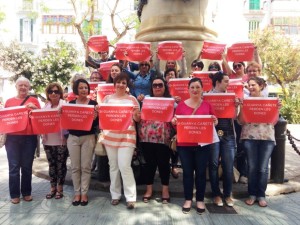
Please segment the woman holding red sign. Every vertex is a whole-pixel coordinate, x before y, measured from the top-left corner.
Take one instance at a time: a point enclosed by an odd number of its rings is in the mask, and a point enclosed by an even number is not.
[[[197,143],[181,143],[177,142],[177,150],[181,161],[183,172],[183,182],[184,190],[185,202],[182,208],[182,213],[189,213],[191,209],[192,203],[194,182],[196,186],[196,199],[197,213],[202,214],[205,210],[204,197],[206,186],[206,169],[209,158],[210,145],[205,145],[201,146]],[[173,126],[177,124],[177,120],[176,115],[214,115],[214,112],[211,105],[209,103],[202,100],[203,86],[201,79],[197,78],[192,78],[189,82],[188,87],[190,98],[186,100],[179,103],[177,107],[175,112],[175,116],[172,121]],[[214,125],[217,125],[218,121],[216,117],[213,116]]]
[[[47,158],[49,165],[49,174],[50,178],[51,188],[50,192],[46,195],[46,199],[50,199],[54,197],[57,199],[61,199],[63,196],[63,186],[65,181],[65,177],[67,172],[67,168],[66,163],[68,155],[68,150],[66,144],[66,139],[64,135],[66,133],[62,130],[58,131],[60,132],[54,133],[43,134],[43,141],[44,148]],[[57,108],[61,106],[64,102],[63,97],[63,91],[61,86],[57,83],[51,83],[45,88],[46,96],[48,101],[44,107],[46,109]]]
[[[7,138],[5,144],[9,166],[9,188],[11,200],[11,203],[16,204],[20,203],[20,194],[22,194],[24,201],[32,201],[31,191],[32,191],[31,183],[32,179],[32,168],[35,150],[37,146],[37,135],[33,135],[32,127],[30,123],[28,123],[25,130],[13,133],[7,134]],[[12,98],[8,99],[5,104],[5,108],[6,108],[24,105],[29,111],[40,108],[40,105],[37,99],[29,95],[29,91],[31,86],[29,80],[24,77],[19,77],[16,82],[17,96]],[[21,171],[21,184],[20,181],[20,169]]]
[[[121,182],[121,177],[122,175],[123,187],[125,196],[127,203],[127,208],[132,210],[135,206],[136,198],[136,185],[133,173],[131,166],[132,157],[136,146],[136,135],[135,122],[140,122],[140,115],[139,104],[135,97],[128,95],[126,90],[128,87],[129,82],[129,78],[126,73],[122,73],[114,79],[114,84],[116,92],[112,95],[108,95],[103,99],[103,103],[112,104],[130,104],[134,105],[134,110],[131,123],[128,129],[123,131],[121,130],[103,130],[104,138],[102,142],[105,146],[106,151],[108,156],[110,168],[110,180],[111,178],[110,190],[112,198],[111,205],[118,205],[120,201],[121,197],[121,191],[122,187]]]
[[[168,146],[172,136],[172,126],[170,122],[166,122],[149,120],[141,120],[139,126],[139,135],[140,145],[147,163],[145,169],[145,177],[147,188],[145,193],[143,197],[143,202],[148,203],[152,197],[153,191],[153,186],[154,178],[157,167],[159,171],[162,187],[162,203],[166,204],[170,202],[169,187],[169,179],[170,169],[169,165],[170,157],[170,150]],[[152,82],[150,94],[151,97],[160,97],[171,98],[167,84],[165,80],[161,77],[156,77]]]
[[[80,130],[69,130],[69,136],[67,142],[67,148],[68,146],[71,161],[72,177],[75,195],[73,199],[72,205],[76,206],[80,205],[85,207],[88,203],[88,197],[87,195],[89,187],[91,175],[91,171],[92,159],[94,151],[95,143],[95,135],[97,128],[98,123],[96,110],[94,113],[94,119],[90,131]],[[74,94],[78,96],[76,99],[69,102],[70,104],[97,105],[97,102],[88,98],[90,91],[90,87],[88,83],[85,79],[79,79],[74,82],[73,89]]]
[[[253,205],[257,200],[260,207],[266,207],[267,203],[265,197],[265,192],[267,187],[268,173],[268,164],[275,145],[275,137],[274,124],[264,123],[246,123],[243,116],[242,109],[238,116],[238,121],[242,126],[241,139],[247,156],[248,166],[248,188],[249,198],[244,202],[248,205]],[[264,86],[264,79],[257,77],[251,77],[248,82],[250,94],[250,97],[262,97],[261,91],[263,90]],[[279,107],[281,102],[278,102]]]

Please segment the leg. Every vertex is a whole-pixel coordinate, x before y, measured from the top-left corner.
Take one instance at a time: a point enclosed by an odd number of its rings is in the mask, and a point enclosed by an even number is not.
[[[59,199],[63,197],[63,186],[64,184],[67,171],[66,160],[67,162],[68,155],[68,151],[67,146],[56,146],[58,154],[57,159],[57,184],[58,182],[57,190],[56,199]]]
[[[240,143],[241,125],[238,124],[236,120],[234,120],[234,124],[236,135],[237,157],[236,155],[236,158],[237,168],[240,174],[240,176],[245,178],[248,176],[248,172],[247,170],[248,168],[247,163],[247,159],[245,150],[243,149],[243,145],[244,144]]]
[[[117,157],[118,163],[122,177],[123,183],[124,194],[127,202],[135,202],[136,200],[136,185],[131,165],[132,157],[134,152],[134,148],[126,147],[121,147],[123,148],[119,148]]]
[[[50,178],[51,188],[56,189],[57,183],[57,148],[54,146],[50,146],[44,145],[44,148],[48,162],[49,166],[49,174]]]
[[[219,197],[221,196],[221,192],[219,186],[219,176],[218,172],[220,153],[220,144],[218,141],[217,143],[211,144],[210,147],[209,167],[209,176],[213,197]]]
[[[110,190],[112,198],[113,199],[120,199],[121,197],[121,178],[118,163],[118,153],[119,149],[110,147],[109,146],[105,146],[107,153],[107,155],[109,160],[110,176],[111,181],[110,186]]]

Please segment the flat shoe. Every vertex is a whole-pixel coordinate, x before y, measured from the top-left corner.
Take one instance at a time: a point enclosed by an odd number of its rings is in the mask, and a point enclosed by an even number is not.
[[[148,203],[151,198],[152,200],[152,196],[148,196],[147,198],[147,196],[143,196],[143,198],[142,199],[144,203]]]
[[[267,207],[268,204],[267,203],[265,200],[259,200],[258,203],[259,206],[262,207]]]
[[[119,204],[120,200],[118,199],[112,199],[111,201],[111,205],[114,205],[115,206]]]
[[[73,201],[72,204],[74,206],[79,206],[81,202],[80,200],[76,201]]]
[[[127,202],[127,209],[130,209],[128,210],[134,209],[135,205],[135,203],[133,202]]]
[[[87,206],[88,205],[88,201],[81,201],[80,204],[82,206]]]
[[[12,198],[11,201],[12,204],[19,204],[20,202],[20,198]]]
[[[186,214],[190,213],[191,207],[187,207],[189,208],[182,207],[182,211],[185,215]]]
[[[205,212],[205,208],[201,209],[203,208],[198,208],[198,206],[196,210],[197,212],[197,213],[201,215],[201,214]]]
[[[29,202],[33,200],[32,196],[30,195],[28,196],[23,196],[23,200],[27,202]]]
[[[250,206],[251,206],[255,203],[255,199],[250,198],[246,200],[245,199],[245,203]]]

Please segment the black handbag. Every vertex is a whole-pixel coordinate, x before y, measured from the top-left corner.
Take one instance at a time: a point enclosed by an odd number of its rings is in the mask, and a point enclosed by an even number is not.
[[[140,185],[145,184],[145,179],[144,172],[146,164],[146,162],[143,155],[141,150],[140,149],[136,149],[133,156],[132,160],[131,165],[133,172],[136,183],[136,185]]]

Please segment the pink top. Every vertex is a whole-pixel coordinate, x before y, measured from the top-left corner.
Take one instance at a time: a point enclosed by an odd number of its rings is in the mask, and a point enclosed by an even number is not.
[[[203,101],[202,102],[200,106],[193,115],[215,115],[215,113],[212,107],[209,102]],[[175,112],[175,115],[192,115],[194,108],[189,107],[185,102],[186,101],[181,101],[178,105]],[[177,143],[177,146],[198,146],[198,143]]]

